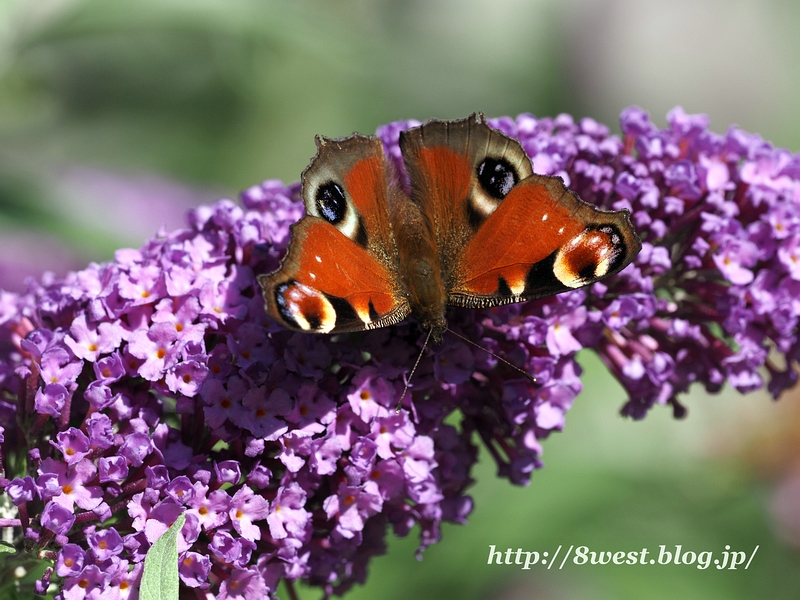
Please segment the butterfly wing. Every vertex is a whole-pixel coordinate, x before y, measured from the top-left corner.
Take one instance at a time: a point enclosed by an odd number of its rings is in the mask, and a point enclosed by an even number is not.
[[[449,304],[464,306],[489,306],[524,301],[582,287],[617,273],[630,263],[642,247],[630,223],[627,211],[602,211],[582,201],[556,177],[533,175],[518,183],[507,195],[497,209],[480,227],[465,248],[455,269],[457,276],[449,295]]]
[[[318,152],[302,176],[302,194],[307,215],[292,227],[289,248],[278,270],[258,278],[269,314],[285,327],[302,332],[333,333],[373,329],[399,322],[410,312],[397,271],[397,256],[388,215],[389,171],[380,139],[354,135],[342,140],[317,139]]]
[[[583,202],[565,187],[559,178],[534,175],[529,158],[519,143],[487,125],[482,115],[476,114],[459,121],[432,121],[401,135],[401,147],[412,184],[412,197],[433,224],[449,304],[472,307],[489,306],[523,301],[580,287],[616,273],[629,263],[639,251],[640,245],[625,211],[601,211]]]
[[[401,133],[400,146],[412,186],[411,198],[431,220],[443,264],[451,264],[480,226],[497,208],[513,185],[533,174],[530,161],[519,143],[487,125],[482,114],[474,114],[465,119],[450,121],[431,120],[421,126]]]

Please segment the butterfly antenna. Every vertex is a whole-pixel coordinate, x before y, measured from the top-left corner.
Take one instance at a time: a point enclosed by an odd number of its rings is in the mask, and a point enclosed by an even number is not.
[[[465,342],[485,352],[523,375],[532,382],[536,384],[537,380],[534,376],[493,352],[470,339],[446,327],[446,331],[448,331]]]
[[[407,393],[410,382],[420,362],[422,356],[428,344],[432,334],[433,328],[429,328],[427,336],[409,375],[406,380],[404,389],[398,402],[396,408],[396,414],[399,414],[404,399]]]

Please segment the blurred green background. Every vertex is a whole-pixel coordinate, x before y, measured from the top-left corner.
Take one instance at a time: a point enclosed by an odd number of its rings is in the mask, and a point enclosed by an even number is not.
[[[237,192],[266,178],[295,181],[314,152],[314,134],[372,133],[379,124],[398,119],[457,118],[479,109],[491,116],[519,114],[591,116],[616,128],[619,110],[634,103],[648,109],[659,124],[672,106],[709,114],[716,132],[736,123],[794,151],[800,148],[800,36],[800,3],[745,0],[493,0],[134,0],[0,0],[0,289],[22,290],[25,277],[49,270],[59,273],[112,257],[115,248],[139,245],[161,227],[178,227],[187,208]],[[690,396],[690,418],[680,423],[658,408],[642,423],[619,418],[622,393],[592,355],[584,354],[586,390],[570,414],[565,431],[544,443],[547,468],[535,474],[531,487],[517,488],[497,479],[487,456],[476,469],[475,508],[469,526],[445,527],[443,541],[426,552],[421,563],[414,558],[415,539],[392,540],[388,556],[375,560],[367,585],[353,591],[348,598],[583,599],[628,598],[797,598],[800,587],[800,479],[799,413],[791,396],[776,404],[761,395]],[[562,571],[485,565],[490,545],[551,552],[560,544],[629,551],[681,544],[687,551],[760,549],[748,571],[649,566],[571,566]]]

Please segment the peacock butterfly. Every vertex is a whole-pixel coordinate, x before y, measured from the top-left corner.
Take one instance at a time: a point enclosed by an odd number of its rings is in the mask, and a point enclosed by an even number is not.
[[[436,342],[446,329],[446,306],[485,307],[520,302],[578,288],[615,274],[629,264],[642,247],[625,211],[602,211],[586,203],[565,187],[561,178],[534,174],[531,163],[519,142],[490,127],[481,113],[451,121],[432,120],[400,134],[400,147],[410,183],[410,195],[404,192],[378,138],[356,134],[343,139],[316,138],[318,152],[302,175],[302,195],[307,215],[293,226],[287,254],[276,272],[258,277],[269,314],[286,328],[302,332],[335,333],[374,329],[398,323],[411,313]]]

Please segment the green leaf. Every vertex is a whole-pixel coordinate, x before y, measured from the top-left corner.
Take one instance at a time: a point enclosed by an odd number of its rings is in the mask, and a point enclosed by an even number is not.
[[[0,554],[13,554],[17,553],[17,549],[12,545],[5,542],[0,542]]]
[[[180,531],[185,521],[185,515],[181,514],[165,533],[158,538],[147,553],[140,588],[140,600],[177,600],[179,596],[179,586],[177,540]]]

